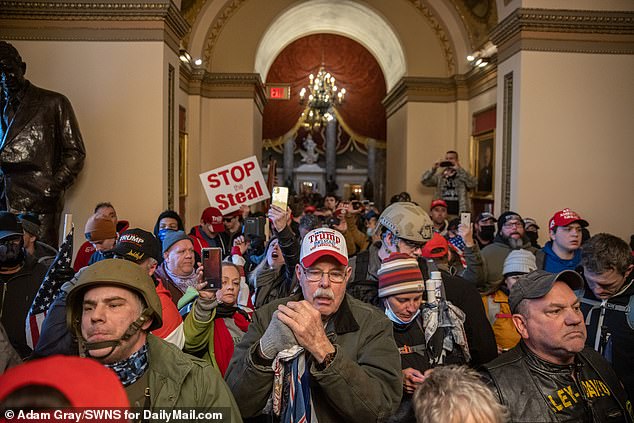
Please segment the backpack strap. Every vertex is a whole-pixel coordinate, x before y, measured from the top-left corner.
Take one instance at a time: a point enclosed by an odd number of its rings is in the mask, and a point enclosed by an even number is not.
[[[359,281],[367,279],[367,274],[369,266],[369,251],[366,249],[356,255],[354,281]]]

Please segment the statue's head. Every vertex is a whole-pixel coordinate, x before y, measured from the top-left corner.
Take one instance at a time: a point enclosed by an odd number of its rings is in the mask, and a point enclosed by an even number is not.
[[[25,82],[24,75],[26,71],[26,66],[17,50],[13,45],[4,41],[0,41],[0,85],[3,91],[8,94],[21,88]]]

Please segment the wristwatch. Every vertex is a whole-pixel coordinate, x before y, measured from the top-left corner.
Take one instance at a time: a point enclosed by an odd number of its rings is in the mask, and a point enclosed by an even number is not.
[[[315,366],[316,370],[321,371],[327,369],[334,360],[336,355],[336,348],[335,346],[335,351],[329,353],[325,356],[323,361],[320,363],[315,363]]]

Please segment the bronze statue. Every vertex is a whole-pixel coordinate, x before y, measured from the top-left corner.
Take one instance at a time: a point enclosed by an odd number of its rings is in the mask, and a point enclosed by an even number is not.
[[[32,212],[38,215],[41,222],[41,239],[51,246],[58,246],[60,219],[64,204],[64,193],[72,184],[84,165],[85,149],[79,127],[69,100],[61,94],[37,87],[24,78],[26,66],[18,52],[10,43],[0,40],[0,209],[17,213]]]

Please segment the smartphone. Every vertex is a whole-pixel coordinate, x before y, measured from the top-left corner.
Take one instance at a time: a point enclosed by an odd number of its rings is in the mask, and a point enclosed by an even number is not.
[[[454,164],[450,161],[443,161],[438,165],[441,167],[452,167],[453,165]]]
[[[471,214],[469,213],[461,213],[461,224],[465,225],[466,227],[470,227],[471,221]]]
[[[257,217],[249,217],[245,219],[244,224],[243,232],[246,237],[252,236],[256,236],[260,238],[265,238],[265,230],[266,218],[262,216]]]
[[[207,284],[204,289],[207,290],[217,290],[222,288],[222,276],[221,257],[222,255],[221,248],[202,248],[203,279]]]
[[[273,189],[272,200],[272,204],[280,208],[285,211],[287,209],[288,197],[288,187],[274,186]]]

